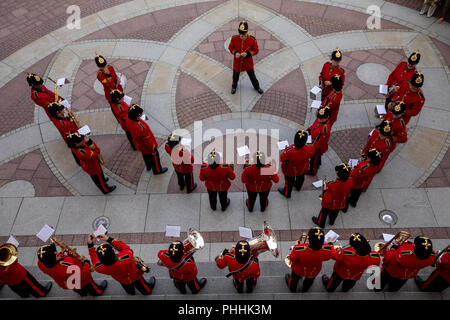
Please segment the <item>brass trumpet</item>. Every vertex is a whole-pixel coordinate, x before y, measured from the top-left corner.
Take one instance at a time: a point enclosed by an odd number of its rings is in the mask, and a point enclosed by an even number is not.
[[[11,265],[16,261],[18,256],[18,252],[17,247],[9,243],[7,243],[0,246],[0,266],[3,267],[7,267]]]
[[[325,192],[327,188],[327,186],[326,175],[323,180],[322,178],[321,194],[319,195],[319,199],[322,200],[324,196]]]
[[[442,255],[448,252],[450,252],[450,245],[448,245],[441,251],[440,251],[438,255],[437,255],[435,260],[432,266],[435,267],[439,266],[441,262],[441,260],[440,259]]]
[[[297,241],[297,244],[303,244],[308,242],[308,234],[304,232],[303,232],[301,236]],[[288,254],[285,258],[285,263],[288,268],[291,268],[291,263],[290,254]]]
[[[404,231],[400,231],[389,241],[387,243],[383,242],[377,242],[374,247],[375,252],[376,250],[382,257],[390,248],[392,243],[393,243],[398,246],[399,246],[405,242],[410,236],[409,232]]]

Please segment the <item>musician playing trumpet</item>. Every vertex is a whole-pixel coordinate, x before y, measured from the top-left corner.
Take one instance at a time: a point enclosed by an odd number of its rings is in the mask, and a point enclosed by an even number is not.
[[[182,294],[186,294],[186,283],[193,294],[197,294],[206,284],[207,280],[206,278],[197,279],[198,270],[194,259],[192,255],[186,256],[184,252],[184,244],[180,241],[173,241],[167,250],[160,250],[158,253],[158,257],[163,265],[168,268],[170,277],[173,281],[175,286]]]
[[[433,264],[436,268],[428,278],[426,281],[422,280],[420,276],[416,276],[415,279],[416,284],[418,285],[421,291],[425,291],[429,292],[432,291],[441,292],[450,286],[450,244],[440,253],[440,257],[437,257],[434,264]]]
[[[315,278],[320,272],[322,267],[322,263],[331,259],[331,255],[333,247],[331,244],[324,244],[324,240],[325,232],[320,228],[314,227],[309,230],[307,237],[305,233],[302,239],[298,240],[292,249],[289,258],[291,265],[291,274],[285,274],[285,281],[291,292],[296,292],[297,285],[300,279],[304,278],[303,283],[302,292],[307,292],[313,284]]]

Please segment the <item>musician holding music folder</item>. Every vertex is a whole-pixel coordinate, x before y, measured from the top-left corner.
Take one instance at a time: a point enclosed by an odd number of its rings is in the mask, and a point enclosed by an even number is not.
[[[320,108],[317,112],[317,117],[315,121],[307,130],[311,137],[312,143],[315,149],[315,153],[311,159],[309,169],[306,174],[309,175],[316,175],[319,168],[321,164],[321,157],[328,149],[328,144],[330,136],[331,130],[329,119],[331,115],[331,109],[327,106]]]
[[[47,115],[50,120],[51,116],[48,110],[48,105],[53,102],[58,102],[64,99],[48,89],[43,84],[43,79],[37,75],[32,73],[28,73],[26,78],[31,90],[31,98],[35,104],[43,108]]]
[[[420,276],[415,276],[415,281],[421,291],[431,292],[433,291],[437,292],[441,292],[449,287],[450,287],[450,244],[445,249],[440,252],[432,266],[436,268],[428,278],[425,282]]]

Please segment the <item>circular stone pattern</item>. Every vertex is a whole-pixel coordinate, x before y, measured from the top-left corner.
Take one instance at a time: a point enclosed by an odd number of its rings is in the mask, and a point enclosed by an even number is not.
[[[230,37],[226,39],[224,43],[224,47],[226,52],[229,52],[228,48],[231,41],[232,36],[230,36]]]
[[[371,85],[377,85],[384,84],[389,77],[390,71],[383,65],[375,63],[367,63],[360,65],[356,71],[358,78],[365,83]]]

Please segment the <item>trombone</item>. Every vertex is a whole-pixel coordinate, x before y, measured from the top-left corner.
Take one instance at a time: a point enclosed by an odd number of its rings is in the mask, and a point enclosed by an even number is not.
[[[375,252],[376,251],[382,256],[390,249],[392,244],[394,243],[394,245],[399,246],[405,242],[410,236],[409,232],[404,231],[400,231],[390,240],[387,243],[383,242],[377,242],[374,247]]]

